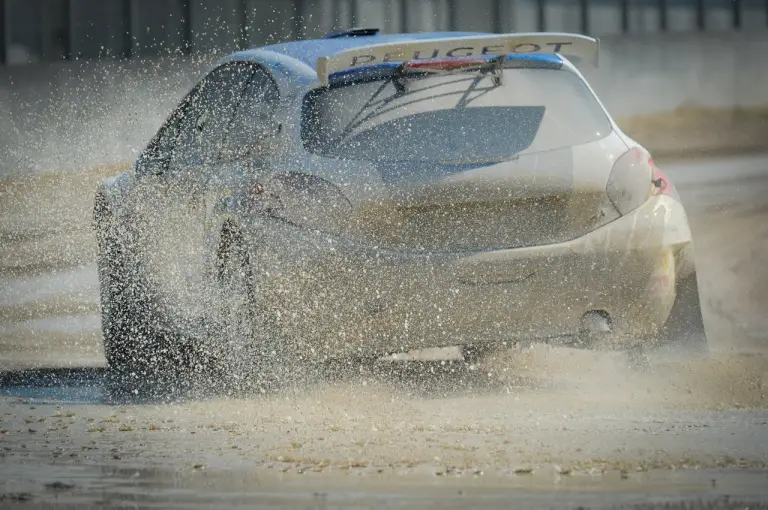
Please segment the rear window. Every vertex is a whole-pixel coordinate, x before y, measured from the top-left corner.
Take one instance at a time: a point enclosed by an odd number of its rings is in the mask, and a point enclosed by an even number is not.
[[[468,71],[408,77],[405,89],[399,92],[392,77],[314,90],[305,97],[302,118],[302,139],[307,151],[327,157],[376,161],[417,161],[462,164],[509,159],[520,153],[551,150],[594,141],[611,133],[610,122],[590,91],[578,76],[571,72],[551,69],[518,68],[503,70],[501,84],[491,74]]]

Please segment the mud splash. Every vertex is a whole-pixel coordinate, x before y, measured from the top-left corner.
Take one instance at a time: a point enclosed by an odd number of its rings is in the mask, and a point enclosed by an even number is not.
[[[0,432],[4,466],[15,473],[0,498],[29,494],[33,501],[84,504],[115,502],[140,505],[152,500],[180,506],[231,505],[274,498],[274,503],[340,506],[377,502],[384,504],[429,499],[444,508],[482,503],[504,507],[512,487],[527,506],[601,506],[607,493],[622,504],[636,504],[647,494],[716,498],[733,493],[763,500],[768,456],[768,367],[764,316],[768,273],[761,267],[767,236],[765,159],[747,159],[751,177],[739,173],[740,160],[669,169],[670,176],[691,175],[679,189],[690,211],[713,356],[703,360],[652,352],[644,369],[630,368],[624,355],[539,346],[499,351],[481,363],[468,367],[451,349],[372,365],[338,366],[295,382],[281,393],[270,395],[225,392],[203,378],[159,399],[113,398],[101,356],[96,283],[87,223],[94,173],[75,185],[53,177],[25,181],[23,186],[4,181],[3,196],[35,196],[35,200],[2,200],[0,266]],[[33,203],[46,199],[62,208],[34,208]],[[202,483],[213,489],[204,497],[195,489]]]

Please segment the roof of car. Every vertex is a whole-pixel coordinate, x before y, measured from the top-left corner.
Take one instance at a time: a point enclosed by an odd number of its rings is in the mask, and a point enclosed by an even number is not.
[[[411,41],[479,35],[493,35],[480,32],[427,32],[423,33],[397,34],[383,34],[349,37],[340,37],[325,39],[316,39],[288,42],[256,48],[240,53],[243,57],[247,57],[249,53],[261,50],[267,50],[294,58],[314,68],[319,57],[330,56],[344,50],[375,44],[405,41]]]

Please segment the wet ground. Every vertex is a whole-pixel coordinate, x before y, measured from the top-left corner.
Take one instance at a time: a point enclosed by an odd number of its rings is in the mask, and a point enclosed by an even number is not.
[[[0,467],[0,507],[111,505],[134,507],[226,507],[241,506],[325,508],[477,507],[574,508],[634,507],[649,501],[662,508],[765,508],[768,501],[768,273],[763,261],[768,251],[768,156],[669,163],[662,168],[676,182],[691,217],[705,314],[713,355],[708,359],[692,359],[656,352],[645,370],[630,369],[624,356],[545,347],[505,351],[477,367],[466,367],[451,349],[435,353],[436,359],[386,362],[354,370],[336,370],[307,379],[278,395],[224,394],[206,380],[143,399],[115,395],[101,357],[97,285],[87,222],[93,173],[0,183]]]

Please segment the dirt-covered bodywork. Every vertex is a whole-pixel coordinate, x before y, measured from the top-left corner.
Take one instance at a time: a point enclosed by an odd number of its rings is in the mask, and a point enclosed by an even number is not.
[[[257,358],[289,353],[324,358],[342,356],[373,357],[405,350],[452,345],[492,346],[512,341],[563,340],[580,345],[629,347],[678,340],[706,347],[698,299],[691,235],[684,209],[672,185],[643,148],[620,131],[577,69],[560,52],[594,60],[598,41],[570,34],[452,34],[383,35],[362,31],[236,53],[223,61],[192,90],[143,152],[133,169],[102,184],[96,198],[105,343],[108,360],[115,367],[174,354],[248,353]]]

